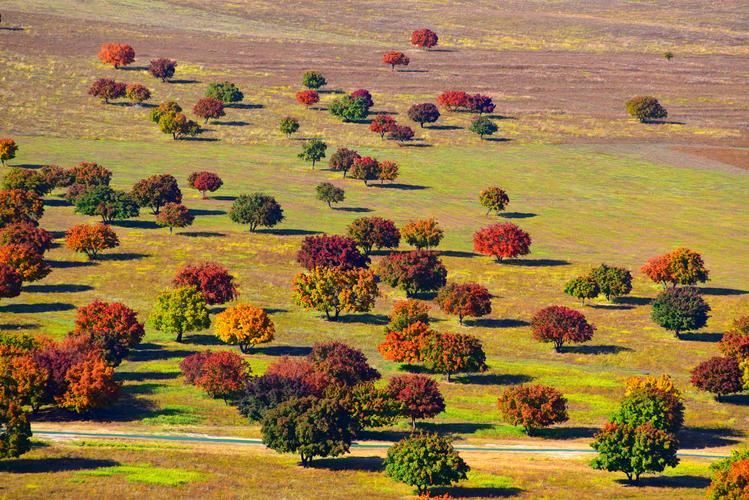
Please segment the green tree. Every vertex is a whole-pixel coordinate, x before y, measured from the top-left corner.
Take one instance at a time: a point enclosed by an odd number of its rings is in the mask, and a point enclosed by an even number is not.
[[[506,208],[510,201],[508,194],[501,188],[496,186],[495,186],[484,189],[480,194],[479,199],[481,206],[487,209],[486,216],[493,211],[498,214]]]
[[[326,157],[327,144],[321,140],[313,139],[304,143],[302,147],[302,152],[298,154],[298,157],[306,161],[310,161],[314,170],[316,162]]]
[[[151,322],[156,329],[162,332],[176,334],[176,341],[181,343],[183,333],[205,329],[210,326],[209,313],[204,295],[195,286],[189,286],[164,291],[159,295],[151,315]]]
[[[29,422],[26,414],[23,410],[21,404],[15,399],[10,398],[6,399],[6,395],[0,390],[0,396],[3,396],[0,405],[0,458],[15,458],[25,453],[31,449],[31,444],[30,439],[32,434]]]
[[[588,276],[581,276],[571,279],[565,284],[564,291],[567,294],[580,300],[582,305],[584,305],[586,299],[592,299],[598,296],[600,292],[597,281],[590,275]]]
[[[445,437],[432,433],[420,433],[403,439],[392,446],[388,451],[385,461],[385,471],[388,476],[395,480],[417,488],[419,495],[426,493],[431,486],[448,485],[466,479],[470,468],[463,460],[453,446],[449,437]]]
[[[334,184],[327,182],[323,182],[316,187],[317,199],[326,203],[332,209],[332,203],[338,203],[343,201],[345,197],[345,193],[343,189],[334,185]]]
[[[659,294],[653,302],[651,316],[652,320],[661,327],[674,332],[677,337],[683,331],[697,330],[705,326],[709,317],[710,307],[703,299],[698,289],[694,287],[683,287],[681,288],[671,288]]]
[[[299,130],[300,126],[299,122],[296,118],[290,117],[286,117],[281,120],[279,126],[279,130],[288,137]]]
[[[636,427],[646,423],[651,423],[655,428],[672,433],[680,431],[684,421],[684,406],[680,394],[653,387],[640,387],[626,395],[619,407],[610,420],[616,424],[630,425]]]
[[[96,185],[86,190],[76,197],[75,202],[75,212],[85,215],[92,216],[100,216],[103,223],[109,223],[115,220],[121,220],[139,216],[139,206],[128,193],[114,190],[108,186],[104,185]]]
[[[259,227],[272,227],[281,222],[284,218],[283,210],[274,197],[260,193],[240,195],[234,202],[229,213],[230,218],[233,222],[241,224],[248,224],[250,232],[254,232]]]
[[[340,118],[345,122],[349,122],[363,119],[367,117],[369,110],[369,108],[365,99],[361,97],[352,97],[348,95],[345,95],[334,100],[329,106],[329,111],[335,116]]]
[[[609,302],[617,297],[626,295],[630,293],[632,289],[632,277],[631,272],[624,268],[609,266],[603,263],[599,267],[592,270],[590,275],[596,282],[601,292]]]
[[[325,77],[321,73],[314,71],[308,71],[303,74],[302,82],[304,86],[310,89],[319,89],[327,84]]]
[[[239,102],[244,99],[244,95],[234,83],[227,81],[219,82],[211,83],[208,87],[205,96],[219,100],[226,104],[231,103]]]
[[[348,403],[349,410],[359,429],[383,427],[393,425],[404,412],[404,404],[394,399],[386,388],[378,388],[371,382],[359,383],[352,388],[350,399]]]
[[[471,123],[469,130],[474,133],[480,136],[482,140],[485,135],[492,135],[498,131],[498,127],[493,121],[486,117],[482,116],[474,119]]]
[[[196,136],[202,132],[200,125],[196,122],[188,119],[183,113],[178,112],[176,113],[165,113],[160,115],[158,123],[160,129],[163,133],[172,135],[174,140],[176,140],[186,136]]]

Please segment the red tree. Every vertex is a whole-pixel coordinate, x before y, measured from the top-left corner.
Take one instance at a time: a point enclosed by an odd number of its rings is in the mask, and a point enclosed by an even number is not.
[[[437,97],[437,104],[445,108],[449,111],[455,111],[460,108],[464,108],[468,106],[468,93],[461,91],[446,91]]]
[[[202,198],[206,199],[206,192],[216,192],[223,184],[222,179],[215,173],[204,171],[199,171],[191,174],[188,178],[189,185],[195,189],[201,192]]]
[[[179,367],[187,383],[192,385],[196,385],[202,373],[203,362],[211,355],[211,351],[203,351],[205,352],[200,352],[187,356],[179,363]]]
[[[104,103],[109,103],[111,99],[116,99],[124,96],[126,91],[126,84],[116,82],[112,79],[102,78],[98,78],[91,86],[88,91],[89,95],[102,99]]]
[[[200,99],[199,99],[193,107],[193,111],[196,116],[204,119],[207,124],[209,119],[214,119],[225,116],[224,108],[224,104],[221,100],[210,97],[205,97]]]
[[[389,129],[387,135],[388,139],[395,140],[401,145],[405,142],[410,141],[414,135],[414,131],[410,127],[406,126],[395,125]]]
[[[243,387],[250,374],[250,368],[241,356],[234,352],[228,351],[211,352],[203,359],[199,377],[193,382],[213,398],[222,398],[225,403],[231,398],[239,393]]]
[[[463,317],[480,317],[491,313],[491,295],[486,287],[476,283],[468,283],[464,284],[450,284],[442,288],[438,293],[436,300],[441,309],[446,313],[458,316],[460,324],[463,324]]]
[[[313,370],[324,374],[331,380],[344,385],[353,386],[363,382],[369,382],[380,378],[380,374],[377,370],[370,366],[365,355],[359,350],[339,342],[315,343],[308,358]]]
[[[238,295],[235,279],[226,268],[217,263],[207,262],[195,265],[188,265],[179,270],[172,283],[177,287],[192,286],[197,288],[204,296],[208,304],[212,305],[225,303],[235,299]]]
[[[304,239],[301,247],[297,254],[297,261],[304,267],[310,270],[316,267],[340,267],[345,270],[356,268],[367,268],[371,259],[359,251],[356,243],[352,238],[335,235],[321,235],[319,236],[309,236]]]
[[[369,91],[365,89],[357,89],[351,93],[351,97],[354,98],[360,97],[360,98],[364,99],[367,108],[373,107],[374,103],[371,95]]]
[[[163,227],[168,227],[171,233],[173,232],[173,228],[183,228],[192,225],[195,218],[186,206],[179,203],[175,203],[169,202],[164,205],[156,217],[156,223]]]
[[[11,189],[7,190],[0,190],[0,227],[10,224],[21,222],[28,222],[35,224],[42,216],[44,212],[43,200],[38,194],[20,189]]]
[[[345,179],[347,173],[353,165],[355,160],[361,158],[358,152],[344,147],[342,147],[337,149],[329,159],[329,169],[335,171],[342,171]]]
[[[5,265],[16,271],[21,277],[24,282],[30,282],[39,280],[47,276],[51,271],[50,266],[44,261],[43,256],[32,247],[28,245],[6,245],[0,247],[0,265]]]
[[[319,102],[320,98],[318,92],[314,90],[305,90],[297,92],[296,97],[297,102],[306,106],[311,106]]]
[[[22,286],[22,276],[13,268],[5,264],[0,264],[0,298],[12,298],[20,295]]]
[[[265,375],[284,379],[297,382],[304,388],[303,392],[310,395],[321,396],[326,388],[331,382],[330,378],[322,372],[315,370],[311,362],[307,358],[302,359],[285,356],[268,366]]]
[[[462,372],[484,372],[487,368],[486,357],[479,339],[470,335],[446,333],[440,333],[430,337],[422,347],[421,356],[425,366],[430,370],[439,373],[447,374],[447,380],[450,381],[452,374]]]
[[[409,363],[407,364],[422,362],[422,350],[427,341],[436,334],[425,322],[420,321],[416,321],[397,331],[392,330],[387,333],[385,341],[378,346],[379,351],[385,359],[398,362]]]
[[[151,60],[148,71],[153,77],[158,78],[165,82],[174,75],[176,68],[177,61],[165,58],[158,58],[160,59]]]
[[[527,433],[531,434],[534,429],[547,427],[556,423],[561,423],[568,420],[567,409],[567,401],[560,392],[552,387],[536,384],[531,385],[518,385],[507,388],[502,394],[498,401],[499,410],[505,420],[513,425],[522,425]]]
[[[480,114],[493,112],[495,108],[495,104],[493,102],[491,97],[486,96],[479,94],[473,95],[468,95],[465,102],[465,106],[472,112]]]
[[[92,162],[82,162],[73,168],[70,173],[73,179],[73,184],[88,186],[101,185],[109,185],[112,176],[112,172],[104,167]]]
[[[383,63],[391,66],[392,70],[394,70],[396,65],[401,65],[406,66],[410,63],[410,59],[402,52],[394,51],[384,53],[383,58]]]
[[[695,367],[691,372],[691,383],[696,387],[702,390],[715,394],[716,399],[720,400],[720,396],[741,392],[743,388],[742,385],[742,371],[738,363],[735,359],[722,357],[713,357]]]
[[[429,29],[425,28],[414,31],[411,36],[411,44],[427,50],[437,45],[438,41],[438,37],[436,33]]]
[[[417,250],[411,252],[387,255],[380,263],[378,270],[381,279],[391,286],[400,288],[406,292],[407,296],[411,296],[415,293],[436,290],[446,284],[447,270],[437,255],[432,252],[424,250]]]
[[[12,244],[23,245],[27,245],[35,249],[38,253],[42,254],[51,248],[52,242],[52,234],[30,222],[16,222],[6,226],[0,230],[0,245],[8,245]]]
[[[663,255],[654,257],[648,260],[641,268],[641,272],[653,281],[662,284],[665,288],[667,284],[673,281],[673,277],[669,271],[670,257],[667,253]]]
[[[138,181],[132,188],[131,195],[136,202],[142,207],[149,207],[154,215],[158,215],[160,207],[168,203],[182,203],[182,194],[177,182],[176,178],[169,174],[163,174],[161,175],[155,175]]]
[[[371,157],[368,156],[364,157],[360,157],[355,159],[349,173],[349,178],[364,180],[365,186],[368,185],[368,181],[377,179],[380,170],[378,161]]]
[[[550,306],[537,312],[531,320],[531,326],[533,337],[536,341],[553,343],[556,351],[560,353],[563,343],[581,343],[591,340],[595,329],[593,325],[589,324],[583,314],[575,310],[562,306]]]
[[[77,252],[84,253],[91,259],[95,259],[101,251],[119,246],[119,240],[116,234],[109,225],[103,224],[90,225],[86,224],[82,224],[71,227],[66,233],[66,245],[71,249]]]
[[[112,64],[116,70],[121,66],[125,66],[133,62],[135,57],[134,49],[130,45],[124,44],[109,43],[107,44],[103,44],[98,55],[99,59],[105,64]]]
[[[719,349],[725,356],[735,359],[740,362],[749,359],[749,316],[745,316],[734,321],[730,330],[725,333],[719,343]]]
[[[107,362],[114,366],[118,366],[127,355],[129,350],[137,346],[144,336],[144,325],[138,321],[136,312],[118,301],[109,303],[97,300],[88,305],[78,309],[73,330],[70,335],[85,338],[88,343],[97,348],[101,349]]]
[[[397,248],[400,241],[400,233],[393,221],[379,217],[363,217],[354,220],[347,228],[348,234],[363,250],[365,254],[369,254],[373,248],[381,249],[384,248]]]
[[[486,227],[478,231],[474,235],[474,250],[482,254],[495,256],[498,262],[505,258],[513,258],[519,256],[530,254],[531,236],[514,224],[510,223],[498,223]]]
[[[386,115],[376,115],[370,125],[370,131],[380,134],[381,138],[384,138],[385,134],[389,132],[396,124],[396,120],[390,116]]]
[[[445,410],[445,402],[437,383],[432,379],[426,376],[418,375],[405,375],[393,377],[388,384],[387,389],[390,395],[405,406],[404,414],[411,419],[412,428],[415,428],[415,420],[434,417]]]

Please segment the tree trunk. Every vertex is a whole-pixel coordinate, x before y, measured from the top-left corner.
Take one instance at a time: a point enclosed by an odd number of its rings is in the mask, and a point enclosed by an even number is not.
[[[332,209],[332,205],[330,201],[327,202],[327,203],[330,209],[331,207]]]
[[[451,374],[449,371],[447,374],[447,381],[450,382],[451,382]]]
[[[181,332],[177,333],[176,342],[181,343],[182,341],[182,337],[183,333]]]
[[[459,315],[459,324],[462,325],[463,325],[463,316],[461,315]]]
[[[561,352],[562,344],[561,342],[555,342],[555,350],[558,354],[559,353]]]
[[[329,322],[331,319],[331,317],[328,309],[326,309],[325,312],[326,317]]]
[[[415,426],[415,419],[416,418],[412,417],[411,418],[412,431],[415,431],[416,427]]]

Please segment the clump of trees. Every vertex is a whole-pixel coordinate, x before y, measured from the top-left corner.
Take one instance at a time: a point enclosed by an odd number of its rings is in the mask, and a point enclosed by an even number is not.
[[[102,45],[98,56],[102,63],[112,65],[115,69],[119,69],[122,66],[126,66],[132,63],[135,59],[135,52],[132,46],[126,44],[108,43]]]
[[[104,250],[115,248],[119,246],[119,240],[116,234],[109,225],[103,224],[87,225],[89,224],[81,224],[72,227],[66,231],[65,238],[66,244],[71,250],[81,253],[85,253],[90,260],[94,260]]]
[[[444,265],[435,253],[425,250],[416,250],[411,252],[389,255],[382,259],[378,268],[378,273],[383,281],[393,287],[402,289],[409,298],[417,293],[437,290],[446,284],[447,271]]]
[[[53,187],[47,180],[45,176],[39,172],[31,169],[21,168],[14,168],[5,175],[2,180],[2,190],[18,189],[32,192],[42,197],[49,193]]]
[[[531,236],[514,224],[507,222],[505,223],[499,223],[488,226],[476,232],[473,239],[474,249],[477,252],[486,255],[493,255],[499,263],[506,258],[513,258],[530,254]]]
[[[240,102],[244,99],[244,95],[238,87],[234,83],[227,81],[222,82],[216,82],[209,84],[209,85],[206,91],[205,97],[212,98],[219,100],[225,104]]]
[[[34,249],[38,254],[43,254],[52,247],[52,234],[42,228],[38,227],[32,223],[23,221],[11,223],[0,229],[0,245],[17,245],[28,246]]]
[[[664,289],[670,286],[675,287],[678,285],[694,285],[698,283],[703,283],[709,280],[709,272],[706,268],[701,255],[687,248],[679,248],[669,253],[651,258],[642,266],[641,271],[654,282],[663,285]]]
[[[423,103],[421,104],[415,104],[410,107],[407,112],[409,118],[413,121],[419,123],[420,127],[424,128],[424,123],[434,123],[439,119],[440,115],[437,106],[431,103]]]
[[[77,310],[74,328],[70,336],[84,341],[92,348],[100,349],[107,363],[116,367],[127,357],[128,353],[140,343],[145,333],[143,323],[139,322],[135,311],[120,302],[106,302],[95,300],[95,301]]]
[[[327,204],[329,208],[332,208],[332,204],[344,201],[345,197],[345,193],[343,189],[334,185],[334,184],[328,182],[324,182],[316,185],[316,191],[317,199]]]
[[[365,255],[369,255],[374,247],[379,250],[386,248],[396,248],[399,246],[401,234],[393,221],[379,217],[362,217],[354,220],[347,228],[348,236],[353,239]]]
[[[451,283],[440,289],[437,294],[436,301],[442,311],[448,314],[458,316],[460,325],[465,317],[479,317],[487,315],[491,313],[491,295],[486,287],[477,283],[467,283],[461,284]]]
[[[160,58],[151,60],[147,71],[155,78],[161,79],[163,82],[167,82],[175,74],[177,62],[167,58]]]
[[[508,194],[501,188],[496,186],[485,188],[479,195],[479,201],[482,207],[487,209],[486,215],[489,215],[492,211],[498,214],[506,209],[510,201]]]
[[[283,210],[274,197],[261,193],[241,194],[234,202],[229,212],[230,219],[236,223],[249,225],[249,232],[255,232],[258,227],[273,227],[284,220]]]
[[[540,342],[554,343],[555,352],[561,352],[562,346],[566,343],[583,343],[591,340],[595,329],[580,312],[563,306],[551,306],[540,310],[532,317],[531,324],[533,338]]]
[[[225,343],[239,346],[242,353],[249,353],[253,346],[273,340],[275,333],[274,323],[263,309],[250,304],[245,303],[229,307],[215,317],[213,324],[216,336]]]
[[[325,142],[318,139],[312,139],[303,143],[302,150],[298,155],[299,158],[312,163],[312,168],[314,169],[316,162],[326,157],[327,144]]]
[[[557,423],[562,423],[568,420],[567,401],[559,391],[552,387],[539,384],[514,385],[504,390],[498,400],[498,406],[500,414],[505,421],[513,425],[521,425],[527,434],[531,435],[537,429],[548,427]]]
[[[223,180],[215,173],[207,171],[195,171],[188,178],[188,184],[193,188],[199,191],[203,199],[206,199],[206,193],[209,192],[213,193],[223,186]]]
[[[367,101],[364,97],[354,97],[349,95],[345,95],[333,100],[330,104],[328,108],[332,115],[340,118],[345,122],[357,121],[366,118],[369,112],[369,108]]]
[[[731,326],[727,332],[722,337],[718,345],[719,349],[725,356],[733,358],[740,362],[746,361],[749,357],[749,316],[745,316],[733,321]],[[2,233],[0,233],[0,243],[2,243]]]
[[[210,327],[210,318],[206,300],[203,294],[196,286],[184,286],[178,288],[165,290],[159,294],[151,314],[151,322],[157,330],[167,333],[176,334],[176,342],[182,342],[183,334],[187,332],[202,330]]]
[[[642,123],[647,123],[655,120],[667,118],[668,114],[667,110],[663,107],[655,97],[649,96],[637,96],[630,99],[626,102],[626,110],[631,116],[636,118]]]
[[[396,51],[391,51],[383,54],[383,63],[390,66],[393,71],[395,70],[395,66],[406,66],[410,63],[410,59],[402,52]]]
[[[211,262],[205,262],[197,264],[184,266],[177,272],[173,281],[174,286],[179,287],[191,286],[196,288],[204,297],[208,305],[217,305],[232,301],[237,298],[238,292],[235,279],[225,267],[217,263]]]
[[[366,89],[358,89],[349,94],[353,98],[362,98],[364,101],[368,109],[374,106],[374,102],[370,92]]]
[[[401,233],[408,244],[420,249],[430,249],[438,246],[444,236],[444,232],[437,221],[433,218],[420,220],[412,221],[403,226]]]
[[[377,346],[384,359],[408,364],[419,363],[423,361],[423,351],[425,344],[437,333],[429,327],[427,319],[422,320],[417,317],[402,317],[401,321],[409,321],[398,329],[387,327],[385,341]]]
[[[411,35],[411,44],[424,49],[428,50],[438,44],[438,36],[435,32],[427,28],[423,28],[418,30],[413,31]]]
[[[681,288],[671,288],[664,291],[657,296],[652,305],[651,319],[660,326],[674,333],[678,337],[681,332],[686,331],[697,330],[705,326],[709,317],[710,307],[705,301],[697,287],[683,287]]]
[[[26,222],[36,224],[44,213],[44,209],[43,200],[38,194],[20,189],[8,189],[6,190],[0,190],[0,227],[17,222]]]

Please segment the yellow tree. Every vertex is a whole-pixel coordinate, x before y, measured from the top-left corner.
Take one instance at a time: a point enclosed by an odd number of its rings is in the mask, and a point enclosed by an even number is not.
[[[275,332],[274,324],[268,315],[263,309],[246,303],[242,303],[228,308],[216,316],[214,322],[215,334],[221,340],[229,344],[238,344],[242,353],[248,353],[253,346],[273,340]]]

